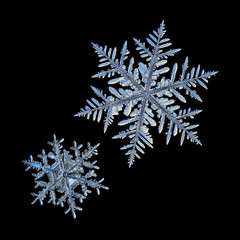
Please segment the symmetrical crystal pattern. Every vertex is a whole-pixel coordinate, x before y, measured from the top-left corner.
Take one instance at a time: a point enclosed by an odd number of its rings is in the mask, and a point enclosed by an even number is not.
[[[63,149],[62,143],[64,139],[57,140],[55,134],[52,141],[47,143],[52,147],[52,151],[47,153],[44,149],[37,157],[42,161],[35,161],[31,154],[29,160],[24,160],[23,163],[27,166],[26,171],[33,168],[38,172],[33,174],[35,183],[36,183],[35,188],[39,187],[43,188],[37,193],[31,193],[36,198],[32,201],[32,205],[39,200],[41,206],[46,196],[49,195],[49,199],[48,203],[52,202],[54,205],[58,204],[63,207],[66,202],[68,206],[65,213],[72,212],[73,218],[76,218],[75,210],[82,210],[82,208],[78,207],[76,203],[76,198],[82,203],[83,201],[91,191],[90,189],[96,189],[98,196],[100,193],[100,189],[108,189],[108,187],[102,185],[103,178],[98,181],[94,179],[97,175],[94,171],[100,168],[96,164],[96,160],[92,162],[88,161],[92,156],[98,154],[97,148],[99,144],[92,146],[88,142],[87,148],[81,152],[82,145],[78,145],[74,140],[73,145],[70,149],[73,153],[73,155],[70,154],[70,151]],[[57,195],[61,195],[58,199]],[[46,180],[43,179],[45,176]]]
[[[141,58],[145,59],[145,63],[139,62],[136,68],[134,64],[135,61],[133,57],[127,62],[129,52],[127,48],[127,42],[125,42],[120,53],[120,58],[117,57],[117,48],[102,47],[96,44],[92,45],[99,57],[99,68],[107,68],[92,76],[95,78],[111,78],[108,82],[110,94],[103,93],[103,91],[94,87],[91,87],[94,92],[100,100],[93,98],[87,101],[87,105],[83,108],[74,116],[84,116],[88,118],[92,115],[93,120],[100,121],[104,112],[107,114],[104,120],[104,133],[121,110],[128,117],[117,124],[123,126],[128,125],[127,129],[120,132],[113,139],[129,137],[130,143],[120,149],[127,150],[126,155],[129,155],[128,162],[130,167],[133,164],[135,157],[140,158],[139,153],[144,153],[145,146],[153,147],[153,139],[149,131],[149,126],[158,128],[159,134],[166,128],[166,144],[168,144],[172,136],[180,134],[180,145],[187,139],[198,144],[202,144],[198,138],[196,128],[199,124],[191,124],[188,120],[194,118],[201,110],[193,110],[189,107],[185,108],[181,108],[180,104],[187,103],[187,94],[194,99],[201,102],[201,98],[194,88],[198,85],[207,89],[206,84],[209,78],[217,73],[216,71],[210,71],[206,72],[198,66],[191,68],[188,73],[188,57],[186,57],[181,70],[181,74],[178,74],[178,64],[176,63],[170,68],[166,66],[168,57],[173,55],[182,49],[168,49],[171,43],[169,38],[164,37],[166,32],[164,21],[157,30],[150,34],[145,43],[135,39],[134,40]],[[117,84],[121,86],[115,87],[112,86]]]

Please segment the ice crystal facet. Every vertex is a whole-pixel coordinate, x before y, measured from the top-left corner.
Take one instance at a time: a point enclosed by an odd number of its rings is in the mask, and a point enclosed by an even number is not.
[[[104,179],[104,177],[98,181],[94,179],[97,176],[95,170],[100,168],[96,164],[96,160],[92,162],[86,161],[91,157],[98,154],[97,149],[99,145],[91,146],[89,142],[86,150],[79,152],[82,145],[78,145],[75,140],[72,147],[69,149],[75,154],[71,155],[69,151],[65,150],[61,144],[64,139],[57,140],[54,134],[52,142],[47,143],[52,146],[52,152],[46,153],[44,149],[37,157],[41,159],[41,161],[35,161],[31,155],[30,156],[29,160],[23,160],[23,164],[27,165],[26,171],[30,169],[36,169],[38,174],[33,174],[36,183],[35,188],[40,187],[43,189],[37,193],[31,193],[35,198],[32,202],[33,205],[38,200],[42,206],[45,196],[49,195],[49,199],[48,203],[51,202],[56,205],[64,206],[64,202],[67,202],[68,206],[65,212],[65,214],[71,211],[73,218],[76,218],[75,210],[81,210],[83,209],[77,206],[75,200],[78,199],[82,203],[83,201],[91,191],[89,188],[95,188],[99,196],[100,192],[100,188],[107,189],[109,188],[101,184]],[[74,191],[81,185],[80,192]],[[48,179],[45,181],[40,179],[45,176]],[[57,192],[62,195],[57,200]]]
[[[181,109],[180,105],[174,102],[187,103],[186,94],[199,101],[203,101],[194,88],[198,85],[207,88],[206,84],[211,76],[216,74],[216,71],[211,71],[205,72],[200,66],[191,68],[188,73],[188,58],[187,56],[181,68],[181,73],[178,77],[178,64],[176,63],[170,68],[166,66],[168,57],[173,55],[182,49],[170,49],[166,50],[171,44],[170,39],[164,37],[166,32],[164,22],[162,22],[159,28],[146,38],[146,43],[136,39],[134,40],[141,57],[145,59],[145,63],[139,62],[138,67],[134,67],[134,60],[133,56],[128,62],[126,62],[129,52],[127,49],[127,42],[125,42],[120,53],[120,58],[117,58],[117,48],[102,47],[95,44],[92,45],[100,59],[99,67],[107,67],[107,69],[99,72],[92,77],[102,78],[107,77],[111,79],[108,82],[109,85],[119,84],[121,86],[116,88],[109,86],[109,90],[110,94],[106,94],[101,90],[91,87],[100,100],[93,98],[87,101],[88,105],[81,109],[75,116],[86,116],[88,119],[92,114],[94,120],[100,121],[102,117],[103,112],[107,112],[104,121],[104,133],[113,121],[115,115],[122,111],[128,118],[123,120],[118,123],[119,126],[130,125],[127,129],[117,134],[113,139],[129,137],[130,143],[122,147],[123,150],[127,150],[126,155],[130,155],[128,161],[130,167],[133,164],[135,157],[140,158],[139,153],[144,153],[145,146],[153,147],[153,139],[149,131],[149,126],[158,128],[160,134],[163,130],[165,125],[167,125],[166,134],[166,143],[168,144],[172,136],[180,134],[180,145],[187,139],[197,144],[201,144],[195,129],[198,125],[189,123],[187,119],[191,119],[202,110],[193,110],[189,108],[185,108]]]

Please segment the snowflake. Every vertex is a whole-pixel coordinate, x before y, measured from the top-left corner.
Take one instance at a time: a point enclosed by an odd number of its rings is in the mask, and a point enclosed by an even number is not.
[[[63,149],[61,143],[65,139],[57,140],[55,135],[53,135],[53,141],[47,143],[52,146],[52,152],[50,151],[47,155],[44,149],[38,156],[42,161],[34,161],[31,154],[29,160],[24,160],[23,163],[27,166],[26,171],[32,168],[37,170],[38,174],[32,174],[35,178],[35,188],[42,187],[43,189],[37,193],[31,193],[35,198],[32,202],[33,205],[38,200],[42,206],[45,197],[46,197],[48,193],[50,198],[48,202],[51,202],[56,205],[64,206],[64,202],[67,202],[68,206],[65,212],[65,214],[71,211],[73,218],[76,218],[75,210],[83,210],[75,204],[75,200],[78,198],[81,204],[86,197],[92,191],[87,188],[95,188],[99,196],[100,192],[99,188],[107,189],[109,188],[101,184],[104,178],[98,181],[92,178],[97,176],[94,171],[99,168],[96,164],[97,161],[91,162],[86,160],[98,154],[97,149],[99,145],[91,146],[89,142],[87,148],[81,154],[80,149],[83,145],[78,145],[75,140],[73,143],[73,147],[69,148],[74,152],[74,158],[67,150]],[[80,193],[74,191],[80,184],[81,186]],[[38,180],[44,176],[47,176],[48,181]],[[56,192],[60,193],[62,197],[57,198]],[[53,162],[52,164],[48,163],[50,158]]]
[[[75,116],[85,116],[88,118],[93,114],[93,120],[100,121],[103,112],[107,112],[104,121],[104,133],[113,121],[114,117],[121,111],[129,118],[122,120],[117,124],[121,126],[129,124],[127,129],[118,133],[113,139],[129,137],[130,143],[120,149],[127,150],[126,155],[129,155],[128,163],[129,167],[134,163],[135,157],[140,158],[139,153],[144,153],[145,146],[153,147],[153,139],[149,131],[149,126],[153,127],[158,126],[158,132],[161,133],[167,124],[166,137],[166,144],[168,144],[171,138],[179,133],[181,134],[180,141],[181,146],[186,138],[197,144],[202,144],[198,138],[196,128],[198,124],[191,125],[186,119],[193,119],[195,115],[201,112],[202,110],[180,109],[180,105],[174,103],[176,99],[179,102],[186,103],[185,95],[189,95],[199,101],[203,101],[194,89],[198,84],[207,89],[206,83],[211,76],[216,74],[216,71],[206,72],[200,69],[200,64],[197,68],[193,67],[188,73],[188,58],[187,56],[182,66],[181,74],[177,78],[178,64],[174,64],[169,75],[166,75],[170,68],[165,65],[169,56],[172,56],[182,49],[164,50],[171,45],[169,38],[162,38],[166,34],[164,20],[160,25],[160,27],[146,38],[147,43],[134,39],[135,43],[142,59],[144,57],[147,63],[139,62],[138,67],[134,67],[134,60],[133,56],[126,64],[125,61],[128,57],[127,40],[122,47],[120,58],[117,58],[117,48],[102,47],[95,44],[92,45],[100,59],[99,67],[104,67],[108,66],[108,69],[102,70],[92,77],[102,78],[107,77],[111,79],[107,83],[111,85],[120,84],[120,88],[109,87],[110,96],[95,87],[91,87],[94,92],[102,101],[92,98],[87,101],[88,105],[81,109]],[[117,73],[117,77],[112,78]],[[165,123],[167,119],[168,124]]]

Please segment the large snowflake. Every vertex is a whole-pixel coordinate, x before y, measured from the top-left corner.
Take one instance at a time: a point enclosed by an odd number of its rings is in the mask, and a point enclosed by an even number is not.
[[[101,100],[93,98],[87,101],[88,105],[74,116],[86,116],[88,119],[92,114],[94,120],[100,121],[103,112],[107,112],[104,121],[104,133],[113,121],[115,115],[122,111],[129,118],[122,120],[117,124],[121,126],[129,124],[127,129],[118,133],[113,139],[129,137],[130,143],[120,148],[128,151],[126,153],[129,157],[128,162],[130,167],[133,164],[135,157],[140,158],[139,153],[144,153],[145,146],[153,147],[153,139],[149,131],[149,126],[153,127],[158,126],[159,133],[161,133],[167,120],[168,122],[166,132],[166,143],[168,144],[171,138],[179,133],[181,134],[180,145],[187,139],[198,144],[202,144],[198,138],[196,128],[199,124],[190,124],[186,119],[192,118],[202,110],[180,109],[180,105],[176,104],[175,99],[179,102],[186,103],[185,95],[189,95],[198,101],[202,101],[197,91],[192,89],[199,85],[205,88],[209,78],[217,73],[216,71],[206,72],[198,66],[197,68],[194,67],[187,73],[188,63],[188,58],[186,58],[182,66],[181,75],[177,77],[178,64],[176,62],[171,69],[171,73],[167,75],[170,69],[166,65],[168,57],[177,53],[181,49],[166,50],[171,44],[168,38],[164,38],[165,32],[165,26],[163,21],[159,28],[146,38],[147,43],[134,39],[141,57],[145,59],[146,63],[138,62],[138,68],[134,67],[134,59],[133,57],[126,63],[128,57],[127,42],[124,43],[120,54],[120,58],[117,58],[117,48],[101,47],[94,43],[93,46],[100,59],[99,67],[108,67],[108,69],[102,71],[92,76],[102,78],[107,77],[111,79],[107,83],[111,85],[120,84],[120,88],[109,87],[110,94],[108,95],[95,87],[91,87],[94,92]],[[117,73],[117,77],[111,78]]]
[[[76,218],[75,210],[83,210],[75,204],[75,200],[78,199],[81,203],[91,191],[89,188],[95,188],[98,194],[100,194],[100,188],[107,189],[109,188],[101,184],[104,179],[97,181],[93,178],[97,176],[94,170],[99,168],[96,164],[97,161],[91,162],[86,160],[98,154],[97,149],[98,145],[92,146],[88,142],[88,147],[84,151],[80,152],[82,145],[78,145],[74,140],[73,145],[70,149],[74,152],[74,156],[70,154],[67,150],[63,149],[61,144],[64,139],[57,141],[55,134],[52,142],[47,143],[52,146],[52,150],[47,155],[44,149],[38,156],[42,162],[36,161],[35,162],[31,154],[29,160],[24,160],[23,163],[27,166],[26,171],[32,168],[37,170],[38,174],[32,174],[35,178],[35,187],[42,187],[43,189],[37,193],[31,193],[35,198],[32,202],[33,205],[38,200],[42,206],[45,197],[49,194],[50,200],[47,202],[51,202],[55,205],[58,204],[63,207],[66,201],[68,205],[68,207],[64,213],[72,212],[73,218]],[[47,175],[47,181],[39,180],[39,179]],[[79,186],[81,186],[80,193],[74,190]],[[57,200],[57,193],[63,194]],[[49,160],[54,162],[51,165]]]

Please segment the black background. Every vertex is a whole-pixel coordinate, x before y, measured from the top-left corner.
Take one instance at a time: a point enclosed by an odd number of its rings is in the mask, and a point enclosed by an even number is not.
[[[14,184],[15,189],[10,224],[19,227],[19,236],[39,236],[46,237],[50,235],[57,237],[68,233],[69,237],[94,236],[109,236],[113,239],[130,234],[145,233],[150,237],[176,234],[180,236],[203,236],[207,233],[214,237],[216,233],[228,233],[227,223],[232,211],[229,202],[232,192],[229,179],[231,168],[228,156],[223,155],[225,139],[223,135],[225,128],[221,125],[225,118],[221,117],[223,82],[226,72],[223,56],[227,54],[226,44],[229,25],[233,19],[224,17],[232,12],[232,7],[220,5],[209,5],[203,2],[174,4],[152,4],[148,1],[133,5],[117,2],[106,4],[89,3],[80,5],[37,5],[11,6],[6,22],[11,24],[7,33],[9,55],[5,62],[13,67],[9,70],[7,80],[11,103],[9,107],[11,119],[10,133],[13,159],[9,159],[16,169]],[[91,76],[97,72],[98,59],[91,45],[92,42],[120,49],[126,39],[132,56],[137,57],[132,37],[143,40],[153,31],[157,29],[164,18],[168,36],[173,44],[170,48],[179,48],[183,50],[169,59],[169,66],[176,62],[181,66],[186,56],[189,56],[189,67],[200,65],[206,70],[216,70],[220,72],[209,80],[208,90],[198,87],[203,103],[188,98],[188,106],[204,110],[196,118],[195,122],[200,123],[198,130],[202,146],[198,146],[186,140],[180,148],[178,136],[172,139],[166,147],[164,134],[159,135],[156,128],[150,129],[154,142],[154,149],[147,148],[145,154],[128,169],[127,158],[120,149],[128,140],[112,140],[111,137],[124,129],[117,126],[118,117],[103,135],[103,122],[98,123],[88,119],[72,117],[85,105],[87,99],[94,96],[91,85],[107,90],[106,79],[92,79]],[[111,189],[101,192],[100,197],[93,191],[81,206],[84,210],[77,213],[77,220],[73,219],[70,213],[64,216],[64,208],[46,203],[42,206],[38,203],[31,205],[34,182],[30,171],[25,173],[21,160],[28,158],[30,154],[36,157],[43,148],[49,150],[47,143],[54,133],[60,138],[65,138],[64,145],[68,149],[74,139],[85,146],[88,141],[93,144],[100,142],[98,160],[99,167],[98,178],[105,177],[104,183]]]

